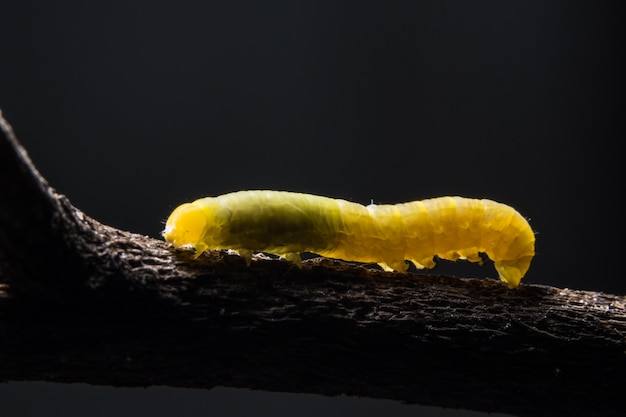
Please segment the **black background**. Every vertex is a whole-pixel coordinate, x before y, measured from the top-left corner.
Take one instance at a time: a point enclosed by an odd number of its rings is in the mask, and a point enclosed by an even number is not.
[[[0,8],[0,108],[46,179],[88,215],[115,227],[157,237],[170,211],[181,202],[242,189],[275,189],[315,193],[362,203],[394,203],[445,195],[489,198],[511,205],[528,218],[537,234],[537,255],[524,282],[626,294],[622,260],[624,224],[617,198],[622,191],[618,141],[623,134],[622,79],[623,31],[618,25],[624,13],[618,2],[520,2],[262,1],[133,1],[69,2],[24,1]],[[215,391],[151,389],[122,396],[105,387],[14,384],[0,385],[0,399],[16,412],[25,401],[64,398],[60,390],[71,389],[67,402],[89,398],[90,404],[118,404],[110,414],[121,414],[124,406],[149,406],[157,398],[174,409],[184,402],[190,414],[244,415],[234,403],[259,400],[256,411],[288,415],[316,409],[309,400],[331,415],[371,412],[381,403],[380,413],[427,415],[429,409],[368,400],[336,399],[232,390],[226,393],[231,402],[216,399]],[[493,266],[442,263],[431,272],[494,278]],[[171,415],[167,405],[149,409],[151,415]],[[59,406],[61,414],[85,412]],[[458,415],[452,410],[440,410],[438,415]]]

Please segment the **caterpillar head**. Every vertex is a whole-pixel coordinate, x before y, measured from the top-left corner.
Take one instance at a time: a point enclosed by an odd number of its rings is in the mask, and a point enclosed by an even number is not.
[[[191,203],[185,203],[176,208],[168,218],[163,235],[166,241],[173,244],[174,247],[187,246],[194,247],[197,251],[196,256],[199,256],[207,247],[203,240],[207,230],[207,215],[201,206]]]

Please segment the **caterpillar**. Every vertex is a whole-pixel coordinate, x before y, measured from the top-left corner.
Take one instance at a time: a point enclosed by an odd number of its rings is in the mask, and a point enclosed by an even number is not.
[[[535,236],[526,219],[510,206],[486,199],[474,199],[459,197],[442,197],[392,205],[363,205],[345,200],[292,192],[259,190],[234,192],[215,197],[208,197],[180,205],[169,216],[162,236],[176,248],[183,246],[195,248],[197,258],[207,249],[234,249],[250,264],[253,252],[263,252],[277,255],[301,265],[300,252],[311,252],[327,257],[366,263],[377,263],[386,271],[406,271],[409,265],[404,261],[409,260],[418,268],[431,268],[435,266],[434,256],[448,260],[466,259],[471,262],[481,262],[480,253],[484,253],[492,260],[501,280],[513,288],[517,287],[528,269],[535,252]]]

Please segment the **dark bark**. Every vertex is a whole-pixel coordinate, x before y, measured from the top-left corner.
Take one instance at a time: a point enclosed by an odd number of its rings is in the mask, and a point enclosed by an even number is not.
[[[626,297],[525,284],[515,291],[496,281],[384,272],[324,259],[309,261],[300,269],[288,262],[257,257],[249,268],[238,256],[212,251],[195,261],[188,252],[174,252],[166,243],[105,226],[81,213],[41,178],[3,120],[0,141],[0,312],[0,381],[36,380],[78,382],[119,386],[163,385],[202,388],[229,386],[277,391],[356,395],[447,407],[509,413],[522,416],[557,415],[624,415],[624,378],[626,374]]]

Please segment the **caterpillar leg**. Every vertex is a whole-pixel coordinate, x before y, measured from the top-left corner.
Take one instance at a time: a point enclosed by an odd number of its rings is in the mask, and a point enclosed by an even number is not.
[[[533,256],[527,256],[519,259],[495,261],[494,265],[499,275],[501,280],[505,282],[511,288],[517,288],[522,278],[528,269]]]
[[[205,250],[209,249],[207,245],[201,242],[197,242],[193,247],[195,248],[196,252],[194,255],[194,259],[196,259],[200,257],[204,252]]]
[[[299,268],[302,268],[302,261],[301,256],[299,252],[294,252],[292,253],[288,253],[280,255],[280,257],[285,259],[296,264]]]
[[[418,261],[418,260],[413,259],[409,260],[414,264],[416,268],[421,269],[430,269],[434,268],[436,264],[433,258],[434,257],[429,257]]]
[[[239,249],[241,250],[237,250],[237,253],[243,258],[246,263],[247,266],[250,266],[253,253],[252,252],[252,251],[245,249]]]
[[[388,272],[398,271],[401,272],[406,272],[408,269],[409,265],[403,260],[399,261],[389,262],[382,262],[377,264],[385,271]]]

